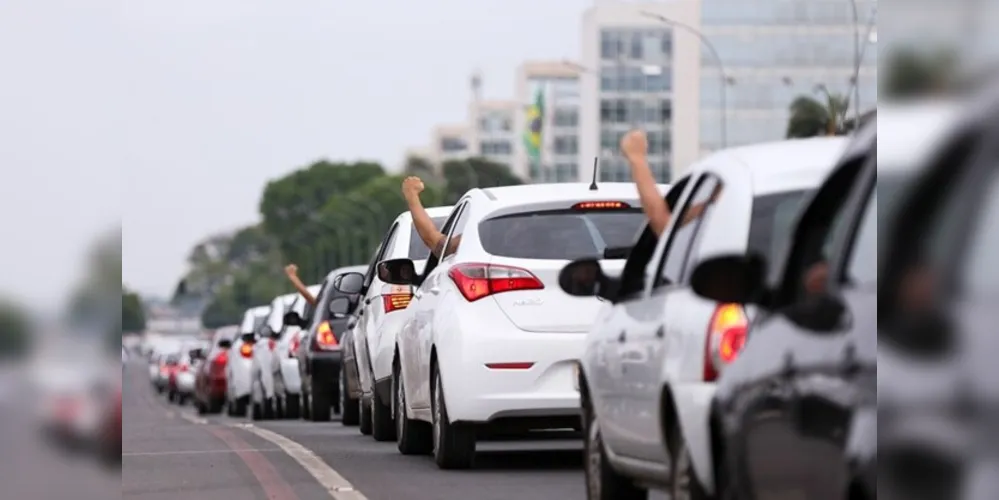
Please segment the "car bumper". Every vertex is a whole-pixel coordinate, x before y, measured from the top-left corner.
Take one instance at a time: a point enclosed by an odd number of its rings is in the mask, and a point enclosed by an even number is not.
[[[297,358],[284,358],[279,361],[279,368],[284,387],[284,391],[289,394],[301,394],[301,380],[299,368],[299,363]]]
[[[227,374],[228,386],[228,394],[229,398],[234,400],[242,397],[246,397],[251,394],[252,386],[252,367],[251,360],[244,358],[234,359],[230,357]]]
[[[573,380],[575,374],[574,365],[584,350],[585,333],[540,333],[513,331],[498,335],[470,340],[466,336],[458,348],[439,351],[443,385],[449,415],[454,421],[487,422],[502,418],[572,417],[580,415],[580,397]],[[532,363],[531,368],[502,367],[513,363]]]
[[[186,373],[179,373],[175,376],[176,384],[176,391],[185,394],[191,394],[194,392],[195,384],[195,377],[193,373],[188,372]]]

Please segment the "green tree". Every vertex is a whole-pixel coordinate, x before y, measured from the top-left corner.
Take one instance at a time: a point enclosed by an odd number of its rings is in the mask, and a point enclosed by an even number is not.
[[[418,176],[425,180],[437,177],[437,173],[433,164],[425,158],[417,156],[408,156],[404,166],[404,173],[407,175],[413,175]]]
[[[906,98],[945,91],[953,81],[958,68],[959,60],[957,53],[949,48],[937,48],[933,50],[918,50],[911,47],[891,52],[886,65],[886,71],[882,72],[879,84],[883,96],[893,98]]]
[[[128,291],[123,285],[122,289],[121,316],[121,324],[120,328],[122,334],[129,333],[139,333],[144,331],[146,327],[146,317],[144,307],[138,294]]]
[[[831,94],[827,92],[825,96],[825,103],[811,96],[803,95],[799,96],[793,100],[789,107],[790,115],[788,122],[786,134],[787,138],[802,138],[827,135],[829,136],[842,134],[844,130],[843,125],[843,118],[849,107],[848,99],[838,94]]]
[[[33,323],[27,313],[18,305],[8,302],[0,302],[0,360],[6,360],[12,358],[22,357],[27,354],[31,346],[32,338]]]
[[[521,180],[511,172],[508,166],[478,157],[474,157],[464,160],[453,160],[445,162],[442,167],[445,182],[444,204],[452,204],[457,202],[469,189],[517,185],[523,184]]]

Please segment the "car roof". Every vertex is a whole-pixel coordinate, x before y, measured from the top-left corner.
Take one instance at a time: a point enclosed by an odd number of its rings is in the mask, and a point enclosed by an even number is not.
[[[480,191],[496,208],[539,203],[557,202],[561,200],[570,201],[597,201],[638,200],[638,190],[633,182],[604,182],[597,184],[598,190],[589,190],[590,183],[546,183],[484,188],[472,191]],[[658,184],[664,194],[669,188],[669,184]]]
[[[262,306],[258,306],[250,308],[246,312],[247,315],[256,316],[264,316],[268,314],[270,309],[270,305],[266,305]]]
[[[448,217],[453,210],[454,206],[450,205],[448,206],[438,206],[425,208],[426,211],[431,218]],[[411,213],[408,210],[403,212],[396,218],[395,222],[402,223],[411,223],[412,221]]]
[[[691,166],[691,170],[742,168],[748,171],[752,185],[753,193],[757,195],[814,187],[822,182],[846,150],[850,140],[846,137],[819,137],[778,141],[735,147],[715,152],[700,160]]]
[[[879,172],[892,172],[916,167],[938,147],[959,122],[962,115],[963,108],[958,101],[952,100],[934,99],[918,102],[894,103],[880,104],[878,108],[877,127],[877,156]]]
[[[282,303],[287,306],[290,306],[294,301],[300,294],[296,292],[297,293],[291,293],[279,296],[274,299],[277,300],[281,300]]]

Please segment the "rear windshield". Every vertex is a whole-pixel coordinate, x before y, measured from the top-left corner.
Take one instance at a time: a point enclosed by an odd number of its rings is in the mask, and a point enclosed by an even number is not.
[[[508,215],[485,220],[479,224],[480,239],[486,252],[496,256],[518,258],[564,260],[602,256],[605,248],[627,247],[632,245],[639,231],[647,221],[640,208],[609,211],[589,211],[567,210],[538,212]]]
[[[424,243],[420,237],[414,225],[411,231],[409,247],[409,259],[414,260],[424,260],[429,258],[430,250]],[[439,231],[448,217],[438,217],[431,220]]]
[[[761,196],[754,198],[748,246],[749,250],[767,258],[770,263],[781,257],[780,253],[787,241],[804,198],[808,191],[799,190]]]

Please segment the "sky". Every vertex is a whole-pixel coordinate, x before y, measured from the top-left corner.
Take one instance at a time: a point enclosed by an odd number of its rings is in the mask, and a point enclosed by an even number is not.
[[[571,59],[579,54],[581,15],[593,0],[147,0],[0,0],[0,163],[3,167],[0,201],[8,244],[1,255],[0,292],[38,301],[53,300],[84,271],[83,256],[99,235],[121,224],[123,236],[123,282],[146,295],[168,296],[184,271],[187,251],[203,237],[258,221],[258,200],[266,182],[321,158],[340,160],[374,159],[394,168],[401,163],[405,148],[426,144],[434,124],[461,121],[466,114],[471,71],[482,71],[486,98],[512,98],[516,66],[525,59]]]

